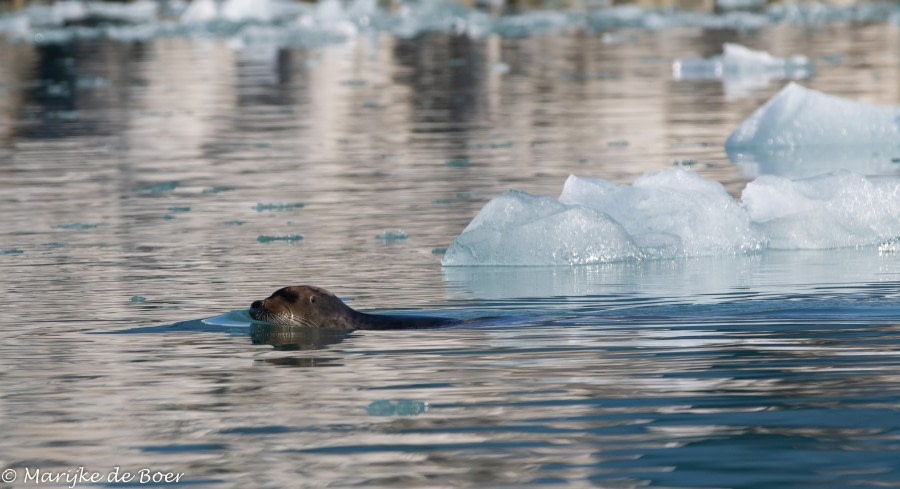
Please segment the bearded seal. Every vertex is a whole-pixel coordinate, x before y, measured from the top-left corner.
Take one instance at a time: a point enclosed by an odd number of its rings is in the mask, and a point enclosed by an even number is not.
[[[374,330],[435,328],[462,322],[451,318],[428,316],[382,315],[364,313],[354,310],[329,291],[318,287],[303,285],[284,287],[277,290],[266,299],[253,301],[250,307],[249,314],[253,319],[277,325],[348,330]]]

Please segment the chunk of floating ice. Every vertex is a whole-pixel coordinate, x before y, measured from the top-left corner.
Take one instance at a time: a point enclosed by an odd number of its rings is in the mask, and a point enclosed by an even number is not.
[[[875,245],[900,235],[900,178],[869,179],[847,171],[805,180],[794,180],[772,176],[762,177],[747,186],[743,203],[735,201],[720,184],[680,168],[645,174],[630,185],[617,185],[607,181],[569,176],[559,200],[511,190],[491,200],[451,244],[442,260],[443,266],[546,266],[579,265],[618,261],[714,255],[731,255],[757,252],[769,247],[788,249],[828,248]]]
[[[366,408],[367,412],[370,416],[413,416],[421,414],[427,411],[428,407],[428,403],[420,401],[404,400],[393,402],[386,400],[377,400],[370,403]]]
[[[765,7],[767,1],[763,0],[716,0],[716,6],[724,10],[731,10],[754,9]]]
[[[376,236],[379,239],[385,241],[393,241],[404,240],[408,238],[408,233],[402,229],[392,230],[386,230]]]
[[[257,203],[254,209],[258,212],[269,211],[267,210],[276,211],[304,208],[306,204],[299,202],[294,203]]]
[[[457,158],[455,159],[450,159],[445,162],[445,166],[454,167],[467,167],[470,165],[470,161],[466,158]]]
[[[293,234],[291,235],[283,235],[279,236],[269,235],[262,235],[258,236],[257,241],[261,243],[268,243],[276,241],[281,241],[294,242],[302,240],[303,238],[301,235]]]
[[[68,223],[64,224],[53,225],[53,229],[76,230],[83,230],[94,229],[98,227],[98,224],[73,223]]]
[[[180,182],[174,181],[168,182],[160,182],[152,184],[138,185],[132,187],[131,191],[138,193],[149,193],[153,194],[164,193],[174,191],[178,186]]]
[[[900,252],[900,237],[896,237],[879,244],[878,247],[879,253],[883,254],[894,253]]]
[[[767,237],[771,248],[794,249],[814,249],[872,245],[900,235],[900,179],[894,178],[867,179],[862,176],[845,170],[806,179],[794,180],[772,176],[763,176],[748,184],[741,197],[750,217]]]
[[[730,135],[725,144],[726,149],[731,151],[749,148],[795,148],[809,146],[837,146],[887,144],[896,148],[900,138],[900,106],[882,106],[857,102],[828,95],[790,83],[771,99],[759,108]]]
[[[204,188],[202,191],[203,194],[216,194],[231,191],[235,189],[228,187],[224,187],[214,186],[212,187]]]
[[[791,83],[756,111],[731,134],[724,145],[730,160],[742,165],[752,174],[771,174],[795,177],[804,177],[841,169],[847,169],[864,174],[890,174],[896,170],[895,158],[900,157],[900,106],[881,106],[856,102],[831,96]]]
[[[694,58],[677,59],[673,64],[673,75],[675,79],[723,79],[727,80],[744,78],[758,80],[764,86],[770,79],[800,79],[807,78],[812,74],[813,62],[805,56],[798,55],[787,58],[778,58],[766,52],[753,50],[741,45],[730,43],[724,43],[722,55],[704,59]]]
[[[208,22],[216,19],[219,15],[219,10],[218,5],[215,0],[193,0],[187,8],[181,13],[180,20],[185,23],[191,24]]]

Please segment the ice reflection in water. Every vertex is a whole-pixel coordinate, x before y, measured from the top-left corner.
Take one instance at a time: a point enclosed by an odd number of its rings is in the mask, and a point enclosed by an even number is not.
[[[539,194],[556,194],[570,172],[622,182],[677,161],[717,180],[737,195],[748,177],[727,161],[721,145],[731,130],[779,87],[770,86],[745,99],[727,100],[718,81],[671,81],[670,62],[677,57],[714,55],[727,40],[778,54],[802,52],[814,60],[842,58],[848,63],[821,64],[809,86],[828,93],[893,105],[898,102],[895,26],[840,24],[803,32],[777,26],[752,33],[688,30],[626,32],[624,44],[607,44],[601,35],[568,33],[518,39],[429,36],[407,40],[386,37],[319,49],[287,49],[262,59],[216,41],[163,38],[140,44],[4,45],[0,52],[0,249],[22,251],[0,255],[0,465],[65,470],[82,465],[101,472],[115,466],[185,472],[187,480],[220,487],[516,485],[719,487],[870,486],[896,484],[898,260],[891,248],[654,262],[572,270],[440,270],[440,253],[488,199],[511,187]],[[329,287],[357,309],[505,317],[487,324],[427,331],[358,332],[326,345],[292,331],[254,330],[239,318],[224,326],[198,320],[246,308],[251,299],[293,282]],[[404,240],[378,240],[379,232],[400,229],[408,234]],[[292,236],[303,240],[259,243],[258,236]],[[265,208],[274,203],[303,203],[291,208]]]

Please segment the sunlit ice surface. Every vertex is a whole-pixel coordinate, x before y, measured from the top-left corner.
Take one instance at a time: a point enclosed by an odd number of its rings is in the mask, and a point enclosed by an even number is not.
[[[445,252],[486,203],[510,189],[558,200],[569,176],[627,186],[660,170],[687,169],[711,184],[722,184],[714,202],[742,203],[755,186],[792,204],[810,196],[803,209],[815,213],[826,181],[839,191],[898,177],[893,161],[874,167],[841,162],[828,151],[805,158],[802,173],[788,156],[772,164],[731,163],[723,147],[728,136],[788,83],[777,77],[736,91],[733,79],[673,79],[672,63],[679,58],[710,59],[731,42],[783,59],[802,54],[816,65],[801,86],[857,103],[899,105],[896,4],[761,6],[721,14],[656,10],[628,6],[582,14],[566,11],[498,15],[445,3],[381,13],[364,4],[273,4],[241,10],[241,2],[191,3],[172,11],[150,1],[117,6],[72,2],[44,11],[37,6],[5,16],[0,63],[0,351],[0,460],[5,468],[136,470],[183,471],[185,482],[205,487],[381,486],[750,487],[888,486],[896,484],[898,240],[800,249],[772,246],[740,253],[691,254],[572,267],[440,267]],[[286,284],[322,285],[361,311],[489,319],[447,329],[346,333],[280,329],[250,321],[248,305]],[[789,221],[791,207],[765,197],[750,218],[803,226],[816,220]],[[674,240],[643,241],[665,250]]]

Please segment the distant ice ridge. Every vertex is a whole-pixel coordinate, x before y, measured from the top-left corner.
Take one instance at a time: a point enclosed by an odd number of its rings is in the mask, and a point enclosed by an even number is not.
[[[797,55],[786,58],[778,58],[766,52],[753,50],[739,44],[724,43],[722,55],[708,58],[682,58],[673,62],[673,76],[676,80],[713,79],[721,79],[732,92],[741,93],[754,88],[765,87],[772,79],[806,79],[812,74],[813,62],[805,56]]]
[[[497,34],[504,36],[524,36],[566,30],[602,31],[627,27],[653,30],[676,27],[726,28],[748,30],[783,22],[814,25],[835,21],[870,22],[900,22],[900,5],[889,2],[861,2],[857,5],[843,6],[811,2],[766,5],[756,0],[719,0],[726,12],[716,13],[644,8],[633,5],[609,7],[604,1],[601,8],[562,10],[530,10],[520,14],[496,16],[451,0],[400,0],[393,9],[380,8],[374,0],[326,0],[315,5],[287,0],[201,0],[160,2],[141,0],[126,3],[74,0],[61,0],[48,5],[33,5],[21,11],[0,15],[0,33],[18,42],[44,43],[63,42],[75,38],[108,38],[120,40],[148,39],[158,36],[214,36],[238,39],[239,45],[258,40],[267,44],[288,45],[311,45],[340,42],[357,33],[387,32],[400,37],[410,37],[425,32],[448,32],[475,37]],[[97,18],[111,21],[97,23]]]
[[[603,180],[569,176],[559,200],[511,190],[491,200],[450,245],[441,263],[445,266],[561,266],[595,264],[608,262],[700,256],[732,255],[759,252],[767,248],[792,249],[816,249],[876,245],[900,235],[900,179],[888,178],[873,180],[845,171],[809,179],[795,180],[772,176],[761,177],[747,186],[741,202],[734,200],[719,183],[680,168],[645,174],[630,185],[619,185]]]

